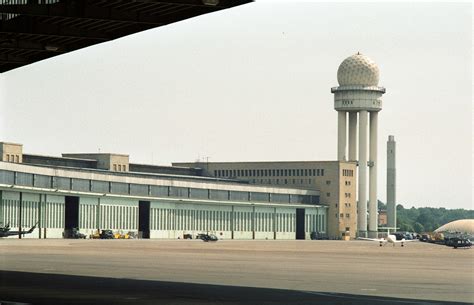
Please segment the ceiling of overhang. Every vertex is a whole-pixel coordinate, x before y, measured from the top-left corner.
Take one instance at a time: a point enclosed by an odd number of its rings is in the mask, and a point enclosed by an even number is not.
[[[96,44],[119,38],[124,36],[186,19],[251,2],[251,0],[115,0],[0,0],[0,73],[26,65],[51,57]]]

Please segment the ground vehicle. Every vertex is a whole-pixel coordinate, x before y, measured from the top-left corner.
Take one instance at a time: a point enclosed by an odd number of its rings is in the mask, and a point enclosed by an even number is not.
[[[218,239],[216,235],[212,234],[208,234],[201,233],[197,235],[196,239],[200,239],[206,242],[213,241],[217,241]]]
[[[70,229],[64,230],[63,234],[63,238],[76,239],[85,239],[86,237],[86,235],[80,232],[78,228],[74,228]]]
[[[430,240],[430,236],[427,234],[422,234],[420,238],[418,239],[423,242],[428,242]]]
[[[192,239],[192,237],[193,239],[192,234],[184,234],[183,237],[183,239]]]
[[[100,239],[113,239],[115,238],[114,236],[114,232],[113,234],[112,230],[102,230],[100,234]]]
[[[115,239],[115,234],[111,231],[113,230],[100,230],[102,231],[97,230],[92,234],[91,233],[90,238],[93,239]]]

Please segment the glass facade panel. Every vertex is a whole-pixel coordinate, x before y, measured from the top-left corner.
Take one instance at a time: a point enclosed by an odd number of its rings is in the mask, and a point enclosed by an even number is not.
[[[290,199],[288,194],[271,194],[271,202],[278,203],[289,203]]]
[[[251,199],[252,201],[269,202],[269,193],[251,192]]]
[[[147,196],[148,194],[148,185],[132,184],[130,184],[130,193],[131,195],[140,196]]]
[[[70,188],[70,184],[71,180],[70,178],[60,177],[55,177],[55,187],[58,189],[69,190]]]
[[[231,200],[240,201],[248,201],[249,199],[249,194],[248,192],[236,191],[231,191],[230,194],[230,198]]]
[[[76,191],[89,191],[89,180],[81,179],[77,179],[73,178],[72,181],[72,189]]]
[[[92,181],[92,192],[107,193],[109,192],[109,183],[105,181]]]
[[[126,183],[111,182],[111,193],[118,194],[128,194],[128,184]]]
[[[150,192],[151,196],[161,197],[168,196],[168,186],[151,186]]]
[[[0,171],[0,183],[7,184],[14,184],[14,172],[8,171]]]
[[[50,176],[40,175],[35,175],[35,179],[34,184],[35,187],[48,188],[52,187],[51,186],[51,178]]]
[[[29,186],[33,186],[33,174],[25,173],[18,172],[17,175],[16,184],[18,185]]]
[[[169,189],[169,195],[170,197],[174,197],[187,198],[188,196],[188,188],[180,187],[176,187],[170,186]]]
[[[190,198],[201,199],[208,199],[209,195],[208,189],[202,189],[190,188]]]
[[[229,198],[229,191],[221,190],[210,190],[210,199],[217,200],[228,200]]]

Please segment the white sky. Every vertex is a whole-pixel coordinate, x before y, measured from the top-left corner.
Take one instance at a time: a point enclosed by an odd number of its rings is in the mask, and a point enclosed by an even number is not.
[[[210,161],[335,160],[337,152],[337,117],[330,88],[337,85],[336,72],[341,61],[359,50],[377,62],[381,72],[380,85],[387,88],[382,111],[379,116],[379,198],[385,202],[386,141],[390,133],[397,139],[397,202],[406,205],[472,209],[472,3],[416,3],[408,2],[386,3],[328,3],[305,1],[274,1],[266,0],[180,22],[53,58],[0,75],[0,140],[24,143],[24,152],[58,156],[62,152],[107,152],[128,153],[132,162],[150,163],[167,165],[175,161],[194,161],[199,157],[210,157]]]

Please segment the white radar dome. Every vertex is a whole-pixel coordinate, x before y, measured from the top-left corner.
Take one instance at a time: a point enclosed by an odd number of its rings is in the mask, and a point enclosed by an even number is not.
[[[345,59],[340,65],[338,69],[337,76],[338,82],[340,86],[349,86],[353,85],[366,86],[377,86],[379,81],[379,69],[376,63],[372,60],[363,54],[357,53]]]

